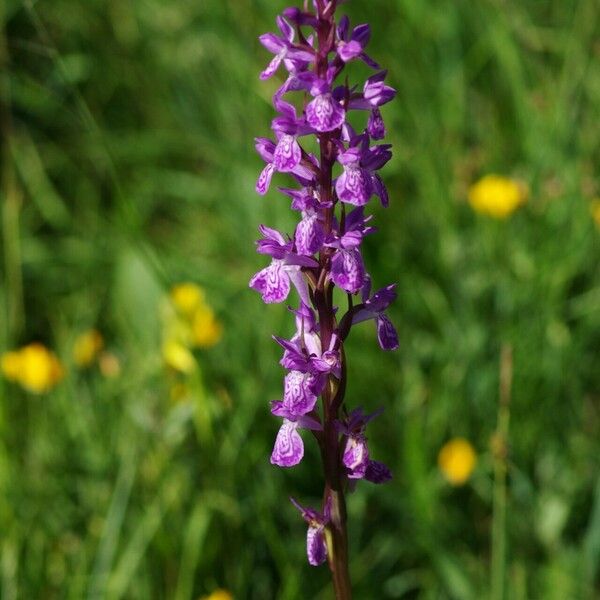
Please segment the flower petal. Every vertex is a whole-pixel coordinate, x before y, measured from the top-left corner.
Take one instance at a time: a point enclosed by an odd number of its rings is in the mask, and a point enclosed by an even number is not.
[[[343,173],[339,176],[336,182],[336,191],[339,199],[344,202],[358,206],[363,206],[368,202],[373,192],[373,187],[372,178],[369,172],[356,166],[346,166]]]
[[[350,293],[355,293],[359,291],[363,285],[365,277],[365,272],[362,258],[358,249],[351,249],[347,250],[338,250],[333,257],[331,264],[331,277],[335,285]]]
[[[323,244],[325,236],[322,226],[316,214],[305,217],[296,227],[295,238],[297,253],[310,256],[320,251]]]
[[[317,566],[325,562],[327,555],[327,551],[323,527],[313,527],[309,526],[307,533],[307,555],[309,563],[314,566]]]
[[[384,122],[380,112],[378,108],[374,108],[371,112],[368,121],[367,130],[372,139],[377,140],[383,139],[386,135],[386,131]]]
[[[301,149],[295,137],[285,133],[279,140],[274,152],[273,163],[276,170],[280,172],[292,172],[301,161]]]
[[[284,49],[276,55],[270,62],[265,69],[260,75],[260,79],[263,80],[269,79],[277,70],[282,61],[285,56],[286,50]]]
[[[348,478],[353,479],[360,479],[364,478],[369,462],[369,454],[366,439],[361,435],[348,436],[343,456],[343,463],[349,471]]]
[[[361,55],[362,51],[362,48],[359,42],[355,41],[348,42],[340,42],[337,52],[342,61],[347,62]]]
[[[380,346],[383,350],[394,350],[398,349],[399,345],[398,335],[394,326],[386,315],[380,314],[377,318],[377,333]]]
[[[301,438],[297,431],[297,424],[286,419],[284,419],[283,423],[279,430],[274,446],[271,457],[271,463],[283,467],[291,467],[296,465],[302,460],[304,453],[304,446]]]
[[[249,282],[250,287],[261,293],[264,303],[274,303],[283,302],[289,294],[290,288],[290,281],[288,276],[281,261],[273,260],[271,264],[257,273]]]
[[[274,54],[279,54],[284,47],[285,49],[285,45],[281,39],[277,36],[271,33],[267,33],[259,36],[259,40],[264,47],[269,51]]]
[[[370,460],[365,474],[365,479],[373,483],[379,484],[384,483],[392,479],[392,474],[388,467],[384,464],[378,461]]]
[[[284,398],[283,402],[291,413],[297,416],[305,415],[313,410],[317,401],[317,397],[313,392],[314,377],[312,375],[295,370],[287,374],[284,380]]]
[[[255,187],[256,191],[261,195],[265,195],[269,189],[273,173],[275,169],[273,164],[269,162],[264,168],[260,174]]]
[[[343,125],[345,118],[345,112],[338,102],[334,100],[331,94],[327,93],[319,95],[310,102],[306,107],[306,116],[308,124],[317,131],[322,132],[331,131]]]

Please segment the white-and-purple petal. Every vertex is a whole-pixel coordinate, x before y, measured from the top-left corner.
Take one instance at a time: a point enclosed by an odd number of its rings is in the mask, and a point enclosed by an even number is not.
[[[369,462],[369,454],[366,440],[363,435],[351,435],[347,440],[343,455],[343,463],[348,470],[347,478],[354,479],[360,479],[364,478]]]
[[[282,51],[275,55],[273,59],[269,63],[265,69],[261,72],[260,77],[261,81],[262,80],[270,79],[277,70],[279,66],[283,60],[287,51],[285,47]]]
[[[290,412],[296,416],[305,415],[313,410],[317,401],[317,396],[313,393],[314,377],[310,374],[294,370],[287,374],[284,380],[284,404]]]
[[[317,566],[325,562],[327,555],[327,550],[326,546],[323,526],[314,527],[309,525],[307,533],[307,555],[309,563],[314,566]]]
[[[365,276],[365,269],[359,249],[353,249],[345,250],[341,249],[334,254],[331,264],[331,278],[335,284],[342,289],[350,293],[356,293],[362,288]]]
[[[289,294],[290,290],[290,280],[288,275],[284,268],[283,262],[279,260],[273,260],[270,266],[263,269],[253,276],[249,283],[249,287],[261,293],[264,303],[276,303],[283,302]]]
[[[284,419],[277,435],[271,457],[271,463],[283,467],[291,467],[296,465],[302,460],[304,453],[304,447],[302,439],[297,431],[297,423]]]
[[[273,164],[276,170],[280,172],[291,172],[297,167],[301,160],[301,148],[297,141],[296,137],[285,133],[279,140],[275,149],[273,159]]]
[[[296,227],[295,237],[296,249],[299,254],[308,255],[312,255],[320,251],[324,241],[325,235],[322,225],[317,214],[305,216]]]
[[[306,107],[306,118],[309,125],[319,132],[326,132],[334,130],[342,126],[345,119],[345,111],[329,92],[316,96]]]
[[[261,195],[265,195],[269,189],[273,174],[275,169],[273,163],[268,163],[261,172],[257,181],[255,189]]]
[[[358,206],[363,206],[368,202],[373,192],[373,184],[371,175],[367,170],[363,169],[356,165],[345,165],[343,173],[338,178],[336,182],[336,191],[339,199],[344,202]]]

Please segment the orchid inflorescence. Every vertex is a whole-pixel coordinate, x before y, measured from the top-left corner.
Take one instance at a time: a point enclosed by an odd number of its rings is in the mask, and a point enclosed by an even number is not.
[[[298,429],[310,429],[320,445],[326,482],[321,513],[292,501],[309,524],[307,549],[309,562],[316,565],[328,559],[335,577],[341,558],[347,562],[344,490],[361,478],[379,484],[392,478],[387,466],[370,459],[365,431],[368,421],[376,415],[366,415],[360,408],[348,412],[343,404],[346,379],[344,343],[353,325],[366,320],[375,320],[379,344],[385,351],[398,348],[398,336],[385,311],[396,296],[394,284],[371,294],[371,279],[365,269],[360,249],[364,237],[374,232],[364,208],[375,195],[386,208],[389,196],[378,172],[391,158],[391,145],[372,143],[385,137],[386,129],[379,107],[393,99],[396,91],[385,83],[386,72],[364,52],[371,33],[366,23],[352,29],[346,16],[335,22],[336,1],[313,0],[311,8],[306,0],[303,8],[286,8],[276,21],[280,34],[266,33],[259,38],[263,46],[275,55],[260,76],[264,80],[273,76],[283,64],[288,78],[272,97],[278,115],[271,121],[275,139],[256,138],[256,149],[266,163],[255,186],[260,195],[267,194],[274,172],[290,174],[300,187],[278,189],[291,199],[291,208],[301,214],[292,238],[261,224],[262,239],[257,242],[257,252],[271,257],[271,264],[254,275],[249,286],[259,292],[266,303],[285,302],[293,285],[299,296],[299,307],[293,310],[297,329],[292,339],[274,338],[283,349],[282,365],[286,370],[283,400],[271,402],[271,413],[283,419],[271,456],[272,464],[289,468],[301,462],[305,448]],[[347,62],[361,60],[375,72],[361,87],[338,81]],[[348,121],[350,111],[366,112],[366,127],[358,133]],[[334,302],[335,286],[347,296],[348,308],[343,317]],[[319,150],[319,156],[302,147],[300,140],[315,135]],[[300,101],[292,104],[291,93],[300,92]],[[343,582],[336,583],[336,592],[342,597]],[[316,408],[319,395],[323,402],[321,414]]]

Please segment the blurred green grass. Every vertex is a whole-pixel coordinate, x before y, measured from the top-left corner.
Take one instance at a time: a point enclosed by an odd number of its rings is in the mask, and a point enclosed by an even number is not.
[[[268,414],[268,401],[280,395],[282,372],[270,333],[290,333],[289,314],[280,306],[264,306],[246,283],[263,262],[252,250],[259,222],[291,231],[288,204],[272,192],[264,200],[253,193],[260,162],[253,149],[253,136],[268,134],[275,82],[260,83],[257,75],[268,58],[256,40],[285,4],[263,0],[140,0],[54,0],[50,3],[9,0],[0,9],[0,52],[2,152],[2,266],[0,350],[42,340],[69,364],[73,340],[79,332],[96,325],[123,364],[116,380],[69,366],[65,380],[49,394],[34,397],[3,381],[0,393],[0,594],[1,598],[195,598],[221,585],[240,598],[329,598],[328,572],[309,568],[304,557],[304,526],[286,499],[290,494],[308,502],[321,494],[317,451],[311,447],[303,464],[290,472],[275,469],[267,462],[277,424]],[[372,23],[371,54],[388,69],[399,98],[383,110],[396,154],[383,173],[393,202],[387,212],[373,206],[379,233],[366,241],[366,259],[377,285],[398,280],[399,300],[390,312],[403,340],[399,353],[381,355],[370,327],[355,330],[346,350],[350,361],[349,405],[386,408],[386,418],[372,426],[372,454],[392,465],[396,479],[384,488],[361,486],[349,500],[353,574],[357,598],[480,598],[488,596],[493,485],[490,440],[497,424],[499,348],[507,342],[515,351],[509,465],[507,599],[596,598],[600,593],[600,370],[600,236],[590,216],[590,200],[597,195],[600,148],[600,7],[596,1],[404,0],[364,2],[354,0],[343,7],[355,21]],[[202,284],[225,327],[221,344],[197,354],[204,382],[188,402],[172,403],[160,353],[159,301],[172,284],[189,280]],[[472,213],[465,200],[468,185],[488,171],[521,177],[531,188],[530,202],[507,222],[494,222]],[[446,439],[467,436],[479,453],[478,467],[468,486],[450,489],[437,472],[436,455]],[[212,436],[197,427],[197,414],[209,414]]]

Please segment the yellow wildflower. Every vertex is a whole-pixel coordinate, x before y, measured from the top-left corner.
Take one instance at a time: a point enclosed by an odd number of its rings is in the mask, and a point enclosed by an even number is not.
[[[78,336],[75,341],[73,351],[73,357],[76,365],[83,368],[89,367],[94,361],[96,357],[105,344],[102,336],[96,329],[91,329]]]
[[[199,600],[233,600],[231,593],[223,589],[217,589],[208,596],[204,596]]]
[[[173,369],[184,373],[188,373],[194,370],[196,366],[196,362],[194,357],[188,348],[184,345],[173,339],[171,339],[164,342],[162,349],[163,358],[166,364]]]
[[[1,363],[3,373],[8,379],[18,383],[24,388],[34,393],[42,393],[48,391],[60,381],[64,374],[63,368],[55,354],[39,343],[32,343],[16,351],[4,353]]]
[[[195,284],[187,282],[176,285],[172,288],[170,294],[171,299],[177,310],[186,315],[191,315],[200,305],[204,303],[205,296],[203,290]]]
[[[528,195],[527,187],[522,183],[515,180],[497,175],[487,175],[471,186],[468,193],[469,201],[473,209],[480,213],[488,215],[495,218],[502,219],[507,217],[512,213],[522,204],[526,202]]]
[[[438,465],[445,478],[453,485],[458,486],[463,485],[469,478],[472,473],[477,461],[477,457],[475,451],[469,441],[463,438],[454,438],[445,444],[441,449],[438,456]]]
[[[592,201],[591,206],[591,211],[592,217],[597,227],[600,228],[600,198],[597,198]]]
[[[198,347],[210,347],[215,345],[220,340],[222,333],[222,325],[216,318],[212,310],[206,306],[202,306],[195,311],[192,322],[192,337],[194,345]]]

